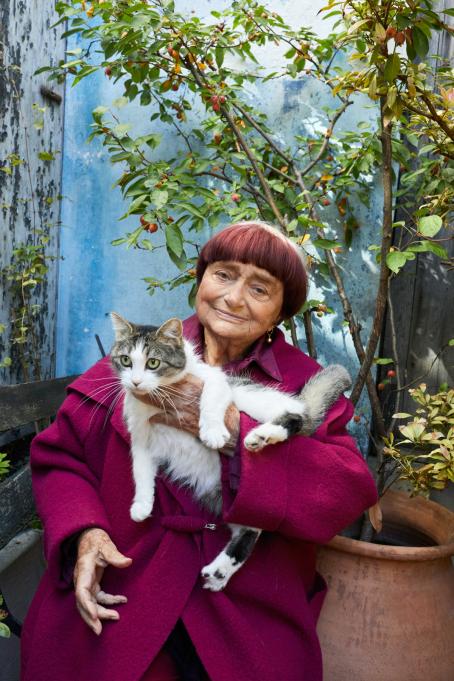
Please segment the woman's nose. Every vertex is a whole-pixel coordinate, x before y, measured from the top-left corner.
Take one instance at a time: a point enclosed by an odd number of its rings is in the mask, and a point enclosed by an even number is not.
[[[232,307],[236,307],[242,304],[244,296],[243,285],[241,281],[238,281],[231,284],[228,289],[224,297],[226,303]]]

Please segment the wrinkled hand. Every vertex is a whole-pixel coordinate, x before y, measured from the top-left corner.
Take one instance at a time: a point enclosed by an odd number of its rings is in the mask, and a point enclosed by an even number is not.
[[[159,407],[163,411],[149,418],[151,423],[162,423],[176,428],[185,430],[196,436],[199,436],[200,400],[203,387],[202,380],[188,373],[184,380],[167,387],[162,387],[160,391],[164,404],[151,396],[135,394],[137,398],[147,403]],[[233,447],[236,442],[239,432],[239,411],[232,403],[225,412],[225,424],[232,436],[231,441]]]
[[[102,630],[101,620],[118,620],[120,616],[118,611],[104,607],[128,602],[124,595],[113,595],[105,593],[101,587],[101,582],[106,566],[111,565],[118,568],[126,568],[132,563],[132,559],[121,554],[105,531],[99,528],[90,528],[82,532],[78,540],[78,556],[74,571],[74,583],[77,608],[83,620],[95,634],[99,635]]]

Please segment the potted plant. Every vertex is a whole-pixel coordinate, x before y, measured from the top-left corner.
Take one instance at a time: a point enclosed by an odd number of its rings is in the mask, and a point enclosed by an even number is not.
[[[397,440],[392,432],[385,440],[384,454],[387,458],[387,488],[380,504],[383,514],[383,526],[372,542],[359,541],[351,536],[338,536],[318,552],[318,568],[328,581],[330,588],[319,622],[318,629],[324,656],[326,680],[338,681],[363,678],[367,668],[367,681],[388,681],[402,679],[448,681],[452,675],[452,660],[454,656],[454,576],[451,561],[454,551],[454,513],[427,499],[431,490],[441,490],[454,481],[454,389],[444,390],[430,396],[424,383],[417,388],[409,390],[412,398],[419,406],[413,416],[407,413],[396,413],[394,418],[408,420],[399,429],[401,436]],[[388,490],[398,478],[410,485],[411,495]]]

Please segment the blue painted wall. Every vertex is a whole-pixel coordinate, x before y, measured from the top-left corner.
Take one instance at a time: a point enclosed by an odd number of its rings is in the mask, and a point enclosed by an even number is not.
[[[171,316],[185,317],[191,312],[187,302],[187,290],[181,287],[169,292],[158,291],[151,298],[142,279],[148,275],[165,280],[178,272],[162,249],[152,253],[112,246],[110,242],[137,227],[137,216],[118,222],[125,209],[119,190],[111,188],[118,176],[119,169],[109,163],[107,152],[97,142],[87,143],[93,109],[100,105],[108,105],[122,94],[121,87],[114,85],[99,72],[84,80],[74,88],[67,84],[64,142],[61,253],[64,259],[60,262],[57,337],[57,376],[81,372],[100,358],[93,334],[99,334],[107,350],[113,339],[108,313],[113,309],[139,323],[158,323]],[[315,80],[307,78],[302,81],[285,80],[271,81],[260,90],[249,91],[251,99],[259,97],[271,119],[278,121],[282,136],[325,129],[325,119],[320,109],[327,102]],[[361,254],[352,262],[351,256],[338,255],[347,288],[354,302],[359,320],[366,331],[370,327],[378,269],[366,246],[375,240],[371,236],[379,230],[381,213],[379,187],[372,190],[370,208],[357,207],[361,228],[355,240],[361,245]],[[335,306],[335,314],[313,319],[320,363],[341,362],[354,373],[357,363],[349,332],[342,325],[343,316],[340,306]],[[269,3],[293,26],[307,24],[320,34],[328,33],[330,26],[316,14],[325,2],[305,0],[273,1]],[[342,125],[351,129],[361,120],[369,120],[375,125],[374,113],[359,102],[350,109]],[[175,136],[158,122],[153,122],[153,129],[165,135],[158,153],[165,154],[167,148],[175,153]],[[221,9],[229,4],[223,0],[204,1],[197,4],[197,13],[205,16],[213,9]],[[137,129],[145,118],[137,102],[127,106],[127,115]],[[326,281],[311,281],[310,298],[320,298],[326,296]],[[270,66],[279,62],[280,52],[267,49],[261,54],[262,62]],[[176,3],[180,10],[190,12],[194,4],[181,0]],[[79,47],[78,39],[71,37],[68,49]],[[365,432],[358,432],[362,446],[366,444]],[[366,399],[357,408],[367,414]],[[301,345],[305,350],[304,331],[300,329]],[[202,243],[209,235],[208,229],[200,238]]]

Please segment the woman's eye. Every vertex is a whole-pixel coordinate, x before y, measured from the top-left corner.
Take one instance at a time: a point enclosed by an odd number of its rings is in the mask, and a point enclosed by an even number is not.
[[[121,363],[123,367],[127,367],[127,368],[132,366],[132,362],[130,357],[127,355],[121,355],[120,358],[120,363]]]
[[[253,286],[252,289],[256,295],[264,296],[265,295],[268,293],[266,289],[260,286]]]
[[[228,280],[229,278],[229,276],[227,272],[223,271],[218,271],[215,273],[218,278],[224,281]]]
[[[160,361],[161,360],[152,358],[147,361],[146,366],[149,369],[153,370],[157,369],[160,365]]]

